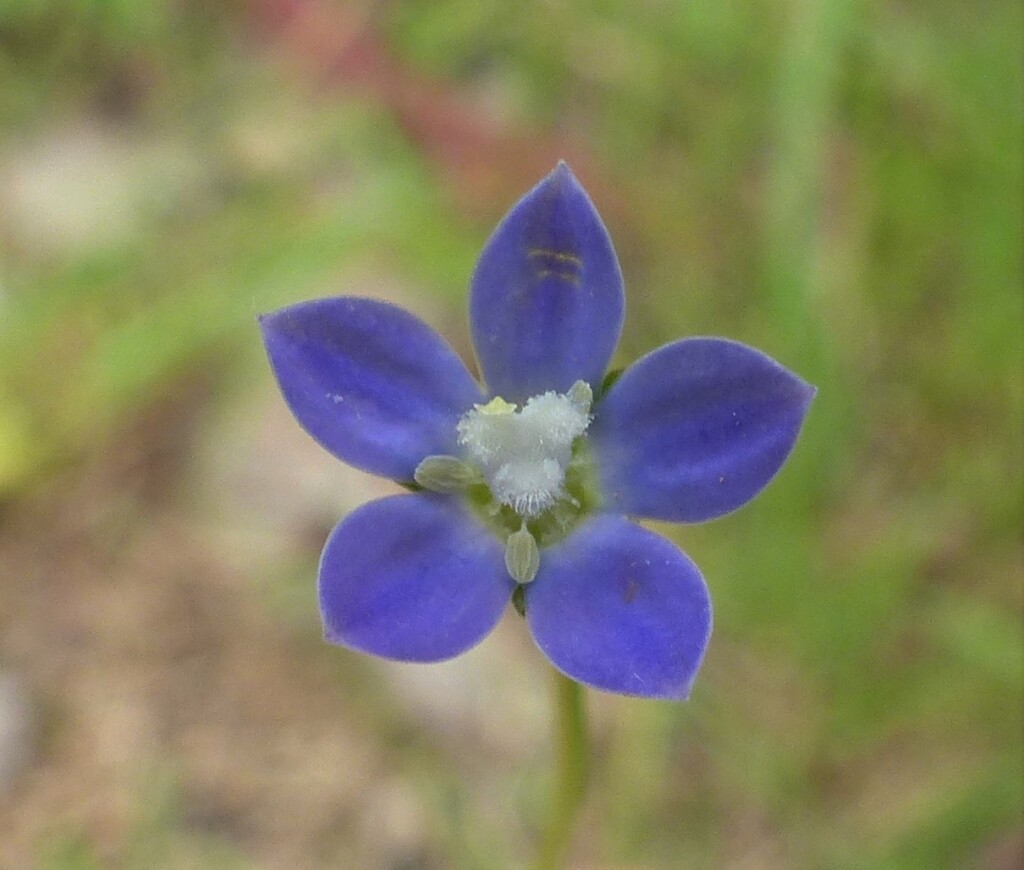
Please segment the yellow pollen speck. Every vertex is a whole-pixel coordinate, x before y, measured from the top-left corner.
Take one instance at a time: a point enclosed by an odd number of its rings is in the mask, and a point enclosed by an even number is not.
[[[484,405],[475,405],[475,409],[481,414],[492,415],[510,414],[515,412],[517,406],[506,401],[500,397],[495,397]]]

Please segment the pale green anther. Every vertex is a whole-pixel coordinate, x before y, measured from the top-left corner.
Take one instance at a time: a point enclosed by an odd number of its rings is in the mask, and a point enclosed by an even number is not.
[[[506,542],[505,559],[506,568],[509,574],[517,583],[524,584],[531,582],[535,577],[538,571],[540,562],[540,556],[538,544],[524,523],[519,531],[510,534]]]
[[[470,466],[456,457],[441,455],[427,457],[420,462],[414,473],[415,482],[425,489],[436,493],[455,494],[463,492],[469,487],[482,481],[480,474]]]
[[[593,401],[593,391],[589,384],[581,380],[574,383],[567,394],[571,403],[583,413],[588,414]]]

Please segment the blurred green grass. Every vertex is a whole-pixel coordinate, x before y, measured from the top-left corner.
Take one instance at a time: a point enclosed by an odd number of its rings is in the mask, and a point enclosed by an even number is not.
[[[632,703],[615,706],[618,732],[604,752],[593,815],[608,820],[592,847],[602,857],[641,866],[738,866],[745,847],[753,866],[912,868],[991,866],[1002,846],[1020,842],[1024,679],[1021,572],[1024,295],[1023,24],[1015,2],[886,4],[841,0],[627,4],[605,0],[515,6],[486,0],[416,3],[336,6],[347,19],[373,28],[407,72],[464,96],[484,128],[537,143],[538,154],[564,143],[587,152],[594,196],[618,245],[630,295],[620,363],[681,334],[721,334],[756,343],[821,389],[794,461],[753,506],[719,524],[669,531],[706,571],[716,604],[716,636],[693,701],[682,707]],[[425,305],[457,325],[474,256],[508,201],[495,196],[462,211],[477,189],[439,163],[382,92],[302,68],[268,4],[129,3],[0,2],[0,242],[0,493],[13,506],[56,474],[108,449],[116,433],[193,369],[217,371],[219,404],[235,401],[267,378],[252,322],[255,313],[311,296],[357,291],[358,276],[382,272],[422,291]],[[73,837],[55,866],[93,866]],[[722,841],[741,829],[749,844]]]

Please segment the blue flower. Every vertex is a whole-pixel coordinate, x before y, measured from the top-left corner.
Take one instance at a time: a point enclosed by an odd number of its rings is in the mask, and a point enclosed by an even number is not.
[[[478,643],[493,629],[512,596],[537,644],[554,666],[577,681],[608,691],[649,697],[686,698],[710,638],[711,610],[707,587],[695,564],[669,541],[630,521],[639,518],[693,523],[713,519],[746,504],[771,480],[792,450],[815,390],[772,359],[744,344],[717,338],[690,338],[662,346],[614,377],[605,373],[620,334],[624,311],[623,279],[609,236],[589,197],[563,162],[511,209],[490,238],[472,277],[470,308],[472,336],[485,386],[478,383],[448,344],[415,316],[379,300],[343,297],[296,304],[259,319],[269,359],[286,401],[300,424],[326,449],[354,467],[406,484],[413,492],[372,501],[343,519],[326,542],[319,568],[319,597],[328,641],[395,660],[429,662],[452,658]]]

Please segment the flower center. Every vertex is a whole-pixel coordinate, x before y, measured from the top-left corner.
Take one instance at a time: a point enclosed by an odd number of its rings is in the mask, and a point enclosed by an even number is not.
[[[425,457],[415,469],[415,485],[428,491],[462,496],[481,521],[505,543],[505,564],[510,576],[520,585],[533,581],[540,567],[540,548],[558,543],[598,507],[599,493],[583,435],[591,422],[592,389],[580,380],[564,395],[551,391],[532,397],[520,408],[498,397],[465,413],[457,424],[458,441],[464,456],[433,455]],[[517,606],[521,613],[523,600],[520,593]]]
[[[498,397],[467,412],[458,423],[459,442],[464,448],[468,459],[484,476],[496,501],[511,508],[524,520],[534,519],[548,510],[561,498],[568,497],[565,488],[566,472],[573,457],[573,444],[586,430],[590,422],[591,388],[580,380],[565,394],[550,391],[529,399],[521,409]]]

